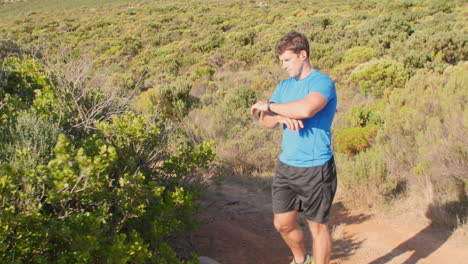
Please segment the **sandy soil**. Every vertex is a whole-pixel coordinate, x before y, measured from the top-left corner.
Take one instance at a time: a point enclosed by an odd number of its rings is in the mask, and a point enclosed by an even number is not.
[[[366,263],[370,264],[397,263],[411,264],[416,263],[423,264],[437,263],[464,264],[468,263],[468,245],[466,236],[453,236],[451,232],[435,227],[426,221],[412,221],[400,216],[391,219],[362,213],[345,208],[338,198],[334,205],[330,224],[334,241],[332,257],[332,264],[357,264]],[[214,186],[209,189],[202,203],[203,211],[202,220],[204,224],[196,233],[191,234],[190,240],[199,255],[209,257],[223,264],[285,264],[291,261],[290,253],[280,236],[273,228],[271,206],[271,200],[269,191],[261,190],[253,191],[234,183],[227,183],[221,186]],[[311,248],[310,236],[307,230],[307,249]],[[301,227],[306,227],[302,219],[300,219]]]

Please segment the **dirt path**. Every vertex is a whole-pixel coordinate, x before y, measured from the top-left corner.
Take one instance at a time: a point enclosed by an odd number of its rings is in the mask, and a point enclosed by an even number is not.
[[[232,183],[228,183],[221,186],[210,188],[202,204],[203,210],[202,221],[205,223],[198,232],[192,234],[191,241],[200,255],[211,257],[222,264],[284,264],[289,263],[291,259],[289,250],[282,241],[279,234],[274,230],[272,220],[270,192],[266,191],[250,191],[239,185]],[[453,239],[450,232],[444,231],[427,224],[391,222],[389,220],[348,210],[339,201],[334,204],[332,220],[330,224],[333,231],[334,243],[332,259],[332,264],[359,264],[363,263],[376,264],[390,263],[421,264],[438,263],[463,264],[468,263],[468,246],[466,237]],[[310,236],[307,235],[307,245],[310,245]]]

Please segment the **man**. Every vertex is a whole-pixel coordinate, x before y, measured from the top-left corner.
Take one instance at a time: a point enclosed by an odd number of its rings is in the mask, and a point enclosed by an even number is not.
[[[336,109],[337,100],[334,82],[329,77],[313,68],[309,61],[309,45],[307,39],[303,34],[292,31],[278,41],[276,45],[276,52],[285,70],[290,78],[282,81],[275,90],[269,102],[259,101],[251,107],[251,115],[259,112],[260,116],[259,122],[263,127],[272,128],[279,124],[283,126],[282,148],[272,186],[272,196],[275,228],[279,231],[283,239],[292,251],[294,258],[291,264],[311,263],[320,264],[328,264],[330,260],[331,248],[331,238],[327,223],[329,218],[330,209],[336,190],[337,183],[336,176],[336,170],[331,149],[331,134],[330,129]],[[303,213],[313,237],[313,250],[314,260],[306,251],[304,245],[304,235],[301,228],[295,221],[299,212]]]

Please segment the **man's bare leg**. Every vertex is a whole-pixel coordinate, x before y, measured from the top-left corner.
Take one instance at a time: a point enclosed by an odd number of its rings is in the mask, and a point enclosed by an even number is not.
[[[307,220],[310,230],[312,234],[313,242],[313,256],[316,264],[329,264],[330,260],[331,250],[332,245],[331,236],[328,227],[328,223],[319,223]]]
[[[289,247],[293,253],[294,259],[297,263],[301,263],[305,260],[306,252],[304,245],[304,234],[301,228],[297,223],[296,218],[298,213],[297,211],[294,211],[281,214],[274,214],[274,225],[276,229],[281,235],[283,239]]]

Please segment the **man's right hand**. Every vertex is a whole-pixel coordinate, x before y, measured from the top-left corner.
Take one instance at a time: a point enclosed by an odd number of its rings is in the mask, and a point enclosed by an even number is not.
[[[292,131],[298,131],[303,128],[304,128],[304,124],[303,124],[302,120],[293,119],[278,115],[277,114],[278,122],[278,123],[286,125],[287,128]]]

